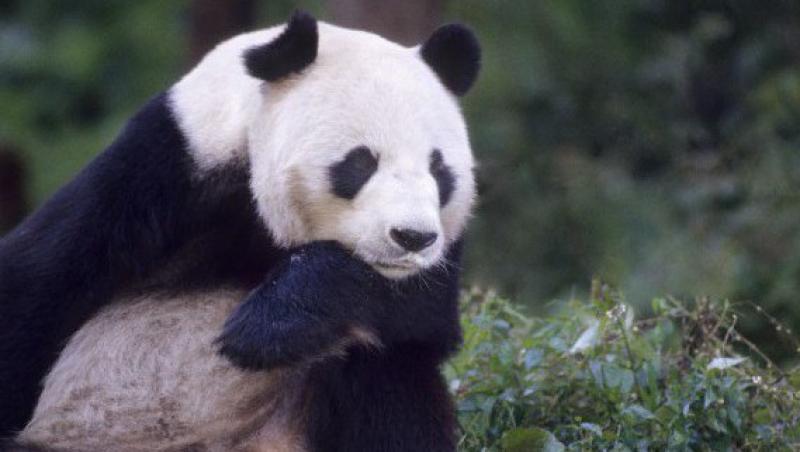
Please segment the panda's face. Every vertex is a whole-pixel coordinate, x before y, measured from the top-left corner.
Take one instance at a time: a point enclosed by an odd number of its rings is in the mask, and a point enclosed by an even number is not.
[[[440,258],[445,240],[440,212],[452,196],[454,177],[452,171],[443,163],[441,151],[437,149],[429,150],[427,159],[415,151],[413,158],[404,158],[396,153],[380,151],[361,144],[351,150],[340,160],[331,164],[328,170],[329,187],[320,200],[337,206],[340,213],[331,215],[323,207],[314,218],[321,220],[314,225],[321,238],[333,238],[348,245],[362,258],[388,276],[404,276],[431,265]]]
[[[372,35],[327,27],[322,29],[318,60],[300,76],[262,89],[262,108],[250,128],[248,146],[252,168],[252,186],[261,216],[279,245],[292,246],[318,240],[337,240],[387,277],[401,278],[441,263],[446,247],[461,235],[474,198],[473,161],[463,118],[453,97],[414,50],[397,46]]]

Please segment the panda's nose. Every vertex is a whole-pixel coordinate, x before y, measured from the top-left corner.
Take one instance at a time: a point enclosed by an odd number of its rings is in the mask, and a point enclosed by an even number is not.
[[[436,241],[438,234],[434,232],[426,232],[409,229],[392,228],[390,231],[391,238],[399,245],[406,250],[412,252],[418,252],[430,246]]]

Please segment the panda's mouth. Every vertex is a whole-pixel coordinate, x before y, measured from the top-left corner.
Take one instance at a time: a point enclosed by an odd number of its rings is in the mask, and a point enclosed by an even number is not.
[[[364,256],[364,254],[356,253],[375,270],[379,273],[388,278],[395,279],[402,279],[419,273],[430,265],[428,259],[417,253],[408,253],[397,256],[377,256],[373,255],[369,256]]]
[[[384,269],[401,270],[411,271],[419,267],[415,264],[410,262],[383,262],[379,261],[374,263],[375,266]]]
[[[421,266],[416,263],[408,261],[395,261],[391,262],[383,261],[374,261],[372,264],[375,269],[385,276],[391,278],[401,278],[409,276],[419,271]]]

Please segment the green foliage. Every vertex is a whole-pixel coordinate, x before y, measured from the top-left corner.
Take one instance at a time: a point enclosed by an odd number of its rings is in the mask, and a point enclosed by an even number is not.
[[[701,299],[689,304],[670,298],[652,300],[652,316],[637,318],[621,296],[595,283],[590,302],[570,301],[557,314],[544,318],[525,315],[512,304],[491,294],[476,292],[465,296],[465,345],[462,353],[449,363],[446,373],[456,395],[462,432],[460,448],[467,451],[600,450],[797,450],[800,443],[800,369],[783,370],[775,366],[735,329],[740,315],[731,303]]]

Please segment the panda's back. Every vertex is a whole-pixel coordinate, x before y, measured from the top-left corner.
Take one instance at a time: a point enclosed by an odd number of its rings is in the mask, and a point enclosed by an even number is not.
[[[238,288],[219,288],[178,294],[165,292],[125,296],[101,311],[71,338],[46,380],[42,394],[32,420],[18,438],[22,443],[45,446],[57,450],[106,451],[149,451],[172,450],[212,451],[300,451],[305,449],[300,423],[305,380],[302,371],[252,372],[239,370],[216,353],[214,341],[227,317],[246,292]]]

